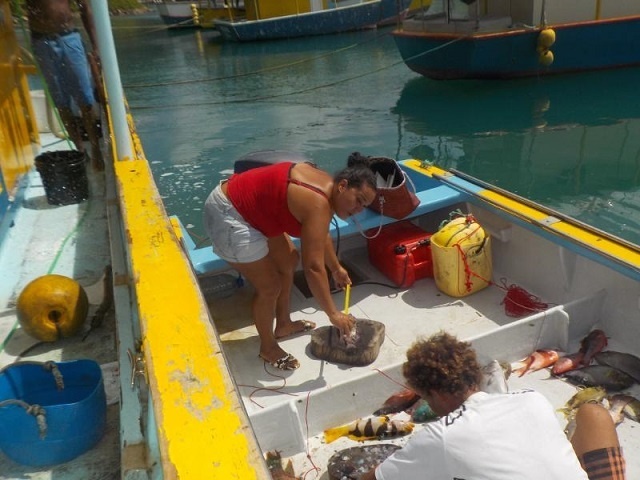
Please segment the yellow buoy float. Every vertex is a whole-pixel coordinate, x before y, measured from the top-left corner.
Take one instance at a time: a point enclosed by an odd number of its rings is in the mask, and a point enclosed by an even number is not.
[[[553,52],[549,49],[556,42],[556,34],[554,30],[550,28],[545,28],[540,31],[537,41],[538,60],[541,65],[545,66],[549,66],[553,63],[554,59]]]
[[[554,30],[550,28],[544,28],[540,33],[538,37],[538,46],[548,49],[555,43],[556,38],[556,34]]]
[[[27,334],[41,341],[51,342],[78,334],[87,316],[89,304],[87,295],[83,287],[73,279],[60,275],[51,274],[39,277],[32,281],[22,290],[17,301],[17,309],[18,321]]]

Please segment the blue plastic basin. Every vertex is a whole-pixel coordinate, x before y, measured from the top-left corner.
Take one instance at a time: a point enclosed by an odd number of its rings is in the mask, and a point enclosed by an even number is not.
[[[0,436],[0,449],[11,459],[17,463],[32,466],[44,466],[67,462],[95,446],[104,434],[106,423],[106,400],[101,369],[96,362],[88,359],[56,363],[65,387],[58,390],[54,374],[40,363],[23,362],[11,365],[0,372]],[[43,408],[46,430],[43,430],[35,416],[27,413],[26,405],[38,405]],[[7,401],[17,400],[25,402],[19,405]]]

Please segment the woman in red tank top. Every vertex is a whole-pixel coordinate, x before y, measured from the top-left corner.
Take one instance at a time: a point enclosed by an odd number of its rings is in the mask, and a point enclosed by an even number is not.
[[[333,176],[308,163],[292,163],[283,158],[281,162],[252,169],[235,175],[214,190],[205,203],[205,225],[216,253],[251,282],[256,291],[252,305],[253,319],[260,337],[260,358],[278,369],[291,370],[299,367],[298,360],[283,350],[278,343],[278,339],[315,328],[315,324],[306,320],[292,321],[290,315],[290,298],[295,271],[300,260],[311,292],[331,322],[344,335],[348,335],[353,327],[354,319],[337,308],[332,298],[326,268],[331,271],[334,284],[341,289],[352,282],[337,258],[329,231],[329,225],[334,214],[343,219],[359,213],[373,201],[376,195],[375,177],[365,163],[353,165]],[[300,238],[301,251],[299,254],[289,235]]]

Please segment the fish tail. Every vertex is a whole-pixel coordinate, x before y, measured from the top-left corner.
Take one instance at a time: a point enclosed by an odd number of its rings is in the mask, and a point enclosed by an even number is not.
[[[330,428],[324,431],[325,443],[331,443],[339,438],[348,434],[350,430],[349,431],[349,426],[340,426],[338,427]]]
[[[517,373],[519,377],[521,377],[528,371],[531,366],[533,362],[534,358],[533,356],[529,356],[528,358],[524,360],[524,365],[518,369],[514,370],[514,373]]]

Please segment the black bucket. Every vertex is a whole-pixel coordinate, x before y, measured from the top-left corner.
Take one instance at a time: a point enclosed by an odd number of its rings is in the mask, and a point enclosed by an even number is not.
[[[52,205],[67,205],[81,202],[89,197],[89,192],[84,153],[76,151],[57,151],[40,154],[35,159],[35,165],[42,179],[48,203]]]

